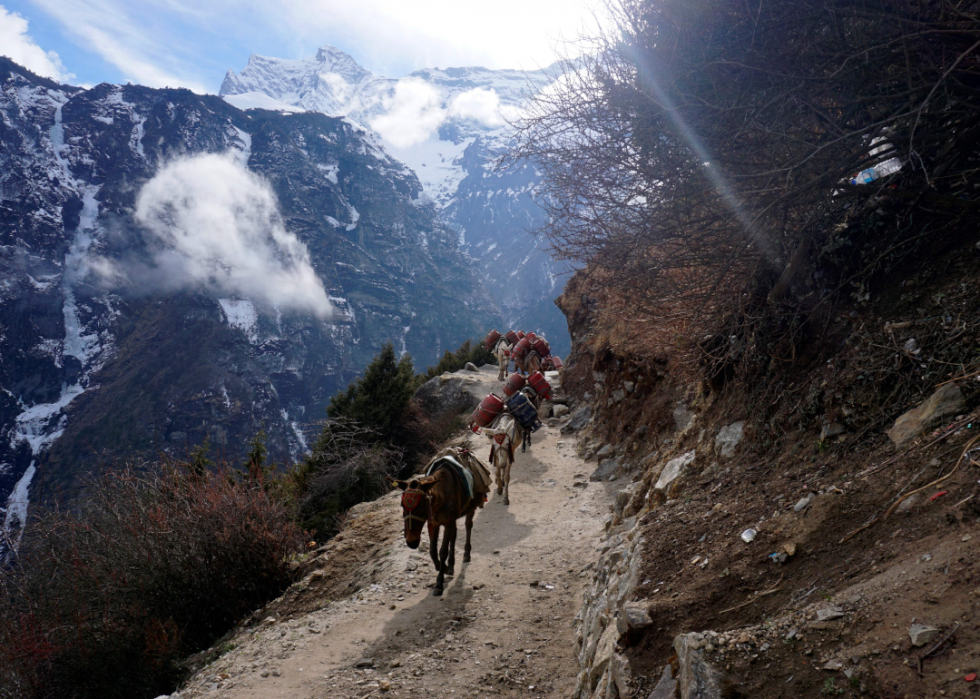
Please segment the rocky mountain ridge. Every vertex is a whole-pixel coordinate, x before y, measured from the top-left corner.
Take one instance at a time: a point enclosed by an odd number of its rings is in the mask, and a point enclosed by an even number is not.
[[[571,349],[565,321],[553,303],[563,287],[569,270],[550,257],[543,242],[528,233],[544,223],[544,212],[533,199],[541,176],[532,165],[502,168],[496,165],[511,143],[511,125],[531,93],[546,88],[555,77],[549,69],[525,72],[474,67],[421,70],[399,79],[376,76],[357,64],[352,57],[333,46],[323,46],[314,57],[297,61],[252,55],[242,72],[228,71],[219,94],[237,107],[276,109],[284,112],[315,111],[348,118],[377,134],[387,152],[413,170],[459,240],[460,248],[474,259],[508,327],[538,330],[546,335],[557,353],[564,355]]]
[[[333,393],[347,384],[387,340],[423,366],[500,320],[496,310],[458,246],[455,234],[442,224],[414,174],[381,150],[370,134],[349,121],[316,113],[242,112],[221,99],[188,92],[102,84],[89,90],[57,85],[0,58],[0,334],[0,493],[5,531],[14,532],[24,520],[28,498],[71,491],[81,473],[119,458],[183,452],[207,438],[217,455],[236,461],[250,437],[264,429],[272,456],[281,462],[301,454],[309,431]],[[278,210],[272,216],[305,253],[333,308],[326,318],[245,295],[222,293],[203,284],[174,285],[172,270],[160,266],[159,244],[135,214],[141,189],[168,164],[201,153],[226,154],[244,172],[271,187]]]

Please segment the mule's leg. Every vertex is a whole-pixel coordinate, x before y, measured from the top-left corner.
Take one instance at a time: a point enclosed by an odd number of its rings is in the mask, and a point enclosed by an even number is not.
[[[496,491],[499,496],[503,493],[503,489],[502,470],[500,460],[500,447],[498,447],[494,453],[493,461],[495,469],[495,474],[497,487]]]
[[[427,522],[430,539],[430,556],[437,572],[441,569],[438,553],[439,525],[435,525],[431,522]]]
[[[448,541],[448,545],[447,576],[451,577],[454,576],[455,560],[455,550],[457,531],[457,526],[454,521],[451,525],[446,527],[446,531],[444,547]]]
[[[522,453],[526,452],[526,449],[529,442],[529,432],[525,430],[522,434],[521,445],[521,449]]]
[[[465,520],[466,541],[465,542],[463,562],[466,563],[470,562],[471,558],[471,535],[475,511],[468,514]]]
[[[507,457],[504,467],[504,484],[505,482],[503,505],[509,505],[509,487],[512,461]]]
[[[449,550],[450,535],[448,525],[443,535],[443,539],[438,558],[437,567],[438,572],[436,584],[433,590],[433,596],[441,596],[444,590],[445,580]]]

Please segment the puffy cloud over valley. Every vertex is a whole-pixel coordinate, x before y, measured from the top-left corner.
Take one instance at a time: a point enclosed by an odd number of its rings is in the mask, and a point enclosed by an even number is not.
[[[442,105],[439,90],[418,78],[410,77],[398,81],[393,95],[384,100],[385,113],[371,121],[370,126],[388,142],[398,148],[405,148],[426,141],[449,118],[469,119],[489,128],[500,127],[519,116],[519,110],[514,107],[502,105],[499,96],[492,89],[476,88],[457,94],[446,106]]]
[[[165,289],[200,288],[220,296],[246,297],[258,304],[314,314],[325,319],[332,311],[323,284],[313,269],[307,247],[283,225],[275,195],[266,180],[246,169],[233,154],[203,154],[179,158],[167,164],[140,189],[134,217],[151,235],[152,267],[146,268],[103,260],[93,261],[92,270],[117,284],[142,285]]]

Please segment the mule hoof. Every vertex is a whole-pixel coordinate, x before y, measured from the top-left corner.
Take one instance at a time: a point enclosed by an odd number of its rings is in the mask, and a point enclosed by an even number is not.
[[[471,560],[469,553],[463,556],[463,563],[469,563]]]
[[[503,503],[505,505],[509,505],[510,503],[509,498],[504,498]]]
[[[442,596],[443,592],[443,588],[433,588],[433,592],[432,594],[437,597]]]
[[[454,577],[454,571],[452,568],[445,573],[446,577]]]
[[[502,495],[503,493],[503,488],[502,486],[498,486],[497,491],[496,491],[498,495]]]

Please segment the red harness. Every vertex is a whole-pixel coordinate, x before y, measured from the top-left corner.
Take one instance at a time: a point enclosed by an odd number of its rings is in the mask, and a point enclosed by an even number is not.
[[[402,520],[409,521],[415,519],[423,522],[427,522],[427,518],[417,515],[414,511],[418,508],[422,501],[428,497],[423,490],[409,489],[404,492],[401,499],[402,506],[405,510]]]

